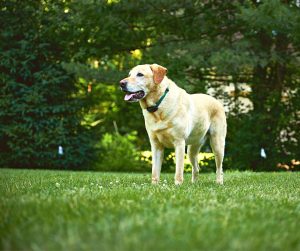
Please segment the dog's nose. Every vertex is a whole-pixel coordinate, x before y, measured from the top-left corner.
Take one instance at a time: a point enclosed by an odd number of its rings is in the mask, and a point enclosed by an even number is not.
[[[120,86],[121,88],[125,88],[127,84],[127,81],[125,80],[121,80],[120,82]]]

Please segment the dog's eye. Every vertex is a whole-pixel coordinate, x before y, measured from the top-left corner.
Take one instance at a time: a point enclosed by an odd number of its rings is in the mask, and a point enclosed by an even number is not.
[[[144,75],[141,73],[137,73],[138,78],[139,77],[143,77]]]

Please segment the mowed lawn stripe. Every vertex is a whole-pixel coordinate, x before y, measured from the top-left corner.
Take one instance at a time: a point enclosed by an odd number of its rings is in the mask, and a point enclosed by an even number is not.
[[[195,184],[190,184],[191,175],[185,173],[185,183],[179,187],[173,186],[173,174],[162,174],[161,183],[155,187],[150,184],[150,174],[80,172],[0,169],[0,232],[1,250],[300,250],[300,173],[273,173],[227,172],[225,176],[225,186],[215,185],[215,174],[200,174],[200,180]]]

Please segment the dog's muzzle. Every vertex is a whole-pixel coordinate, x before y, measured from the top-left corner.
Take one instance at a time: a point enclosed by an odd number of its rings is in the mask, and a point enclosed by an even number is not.
[[[120,83],[120,87],[122,91],[126,93],[125,97],[124,98],[125,101],[134,102],[138,101],[143,98],[144,98],[145,94],[146,93],[142,90],[131,92],[133,91],[128,90],[127,86],[128,82],[125,80],[121,80]]]

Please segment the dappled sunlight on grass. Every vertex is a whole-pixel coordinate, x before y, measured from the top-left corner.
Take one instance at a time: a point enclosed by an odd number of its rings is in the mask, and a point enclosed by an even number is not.
[[[1,250],[152,250],[300,250],[300,241],[298,233],[300,217],[299,205],[300,181],[299,173],[273,173],[225,172],[225,186],[215,185],[215,174],[201,174],[198,183],[190,184],[191,174],[185,174],[185,183],[181,186],[174,186],[174,174],[162,174],[160,185],[150,185],[151,174],[109,173],[54,171],[38,171],[2,169],[0,177],[0,230]]]

